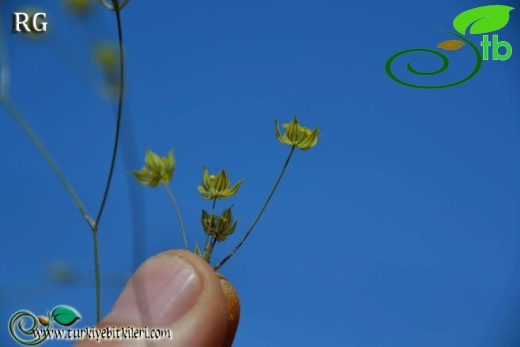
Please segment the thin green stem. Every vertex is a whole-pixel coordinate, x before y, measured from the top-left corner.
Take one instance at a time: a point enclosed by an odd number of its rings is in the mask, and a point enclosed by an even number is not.
[[[169,187],[165,182],[164,184],[163,184],[173,204],[180,226],[184,240],[185,245],[185,249],[188,250],[188,245],[185,230],[183,226],[183,225],[180,213],[172,192]]]
[[[0,96],[4,99],[8,99],[8,95],[10,86],[10,67],[8,49],[6,42],[6,38],[4,32],[4,25],[3,20],[4,16],[2,3],[0,1]]]
[[[94,226],[94,221],[90,216],[76,193],[47,150],[21,112],[17,108],[11,100],[9,96],[10,84],[10,69],[8,49],[4,35],[3,22],[0,22],[0,103],[4,105],[11,117],[25,133],[64,186],[82,215],[92,229]],[[0,21],[3,16],[0,6]]]
[[[241,240],[233,250],[214,267],[215,272],[216,271],[230,259],[242,245],[252,231],[255,226],[259,220],[267,206],[279,184],[288,165],[296,147],[293,145],[282,169],[269,195],[259,213],[254,221],[250,227]]]
[[[208,242],[208,238],[207,240],[203,255],[203,257],[202,257],[209,265],[211,257],[216,237],[214,236],[212,236],[211,242]]]
[[[101,290],[100,281],[100,271],[99,256],[98,239],[98,235],[97,230],[92,231],[93,238],[93,242],[95,271],[95,275],[96,305],[96,319],[98,324],[101,319],[101,295],[100,288]]]
[[[209,245],[208,252],[204,259],[208,262],[208,264],[210,263],[212,254],[213,251],[217,241],[217,236],[213,236],[213,237],[210,244]]]
[[[204,253],[203,258],[204,259],[209,263],[213,249],[213,247],[215,243],[211,240],[212,245],[210,245],[210,235],[208,234],[206,238],[204,249]],[[213,200],[211,214],[211,218],[213,218],[216,205],[217,198],[215,197]]]
[[[206,237],[205,243],[205,247],[208,245],[210,236],[209,233]]]
[[[122,26],[120,13],[120,9],[117,5],[117,1],[113,0],[114,5],[118,31],[119,53],[119,62],[120,68],[119,75],[120,79],[119,84],[119,91],[117,115],[114,143],[110,167],[108,176],[103,196],[96,219],[96,229],[99,224],[105,205],[108,195],[115,165],[119,140],[120,128],[122,116],[123,99],[124,91],[124,60],[123,43]]]
[[[16,107],[9,98],[2,94],[0,101],[4,106],[13,119],[24,132],[51,168],[65,188],[71,197],[81,213],[88,223],[91,228],[94,228],[95,223],[88,213],[86,209],[76,193],[47,150],[21,112]]]
[[[116,125],[112,155],[108,177],[98,213],[93,227],[94,249],[95,280],[96,292],[96,308],[97,322],[99,323],[101,316],[101,289],[99,257],[97,231],[98,233],[99,222],[100,222],[108,195],[115,165],[119,140],[120,128],[122,116],[123,99],[124,91],[124,59],[123,44],[122,25],[120,13],[121,8],[118,4],[117,0],[112,0],[114,7],[116,18],[118,32],[119,52],[119,79],[119,92]]]

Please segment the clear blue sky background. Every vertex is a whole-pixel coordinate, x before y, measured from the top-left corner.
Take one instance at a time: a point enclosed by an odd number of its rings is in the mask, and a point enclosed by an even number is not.
[[[506,62],[484,61],[478,76],[459,86],[437,90],[414,89],[397,84],[385,74],[385,62],[394,52],[417,47],[434,48],[439,42],[453,38],[439,29],[452,30],[452,19],[466,9],[491,4],[484,1],[383,2],[311,1],[213,2],[131,1],[122,13],[126,50],[128,79],[123,128],[123,146],[127,167],[119,155],[113,185],[100,228],[101,266],[107,280],[130,274],[137,262],[165,250],[183,247],[181,234],[166,193],[160,189],[142,189],[134,182],[128,187],[128,170],[141,168],[146,147],[163,154],[174,147],[177,165],[172,186],[189,234],[190,245],[204,238],[199,224],[200,208],[210,208],[197,192],[204,164],[213,172],[226,168],[232,181],[247,178],[236,197],[217,206],[235,203],[235,215],[241,218],[236,234],[218,247],[213,258],[220,259],[236,244],[264,201],[290,149],[275,140],[274,117],[286,123],[296,114],[304,125],[322,128],[318,145],[308,152],[297,151],[273,200],[248,242],[222,270],[241,293],[242,315],[235,346],[462,347],[518,345],[520,271],[519,263],[520,191],[520,63],[520,9],[512,10],[509,24],[496,33],[513,46],[513,56]],[[76,326],[92,325],[95,320],[91,232],[56,177],[3,107],[0,111],[0,233],[0,345],[14,345],[5,328],[10,315],[23,307],[41,315],[60,303],[74,306],[84,317]],[[37,41],[6,31],[12,72],[11,94],[93,215],[97,211],[107,173],[114,131],[114,106],[94,95],[81,78],[100,82],[89,52],[92,42],[116,39],[114,15],[96,2],[96,13],[83,22],[64,16],[53,1],[24,1],[48,10],[50,32]],[[449,53],[450,69],[431,81],[451,82],[470,73],[474,63],[469,46]],[[46,269],[57,260],[66,262],[80,278],[71,285],[51,283]],[[103,314],[110,309],[122,285],[103,287]],[[440,61],[419,53],[413,59],[415,68],[426,70],[439,67]],[[18,1],[5,1],[1,3],[5,32]],[[146,229],[136,253],[133,249],[133,225]],[[131,213],[131,199],[137,199],[138,214]],[[470,38],[478,46],[480,34]],[[516,7],[516,1],[500,3]]]

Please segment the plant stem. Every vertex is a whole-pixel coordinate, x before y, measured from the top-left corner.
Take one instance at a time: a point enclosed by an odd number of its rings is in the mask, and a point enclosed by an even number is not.
[[[204,259],[206,260],[208,264],[210,264],[212,253],[214,249],[215,245],[217,241],[217,237],[215,236],[214,235],[210,243],[208,243],[207,254],[204,255]]]
[[[96,221],[96,230],[100,221],[108,195],[115,165],[119,140],[120,128],[121,123],[124,89],[124,58],[123,45],[122,26],[119,6],[116,0],[113,0],[117,24],[118,31],[119,53],[119,62],[120,68],[119,75],[120,79],[119,84],[119,91],[117,115],[114,144],[109,172],[106,184]]]
[[[10,68],[8,50],[4,35],[2,18],[3,12],[0,5],[0,103],[3,104],[12,118],[25,133],[64,186],[78,208],[80,212],[88,223],[92,229],[95,221],[91,218],[86,209],[74,190],[49,153],[21,112],[16,107],[9,97],[10,81]]]
[[[215,243],[211,240],[212,245],[210,245],[210,235],[208,234],[206,238],[206,242],[205,242],[203,259],[205,259],[208,263],[209,264],[214,245]],[[211,214],[211,218],[213,218],[217,199],[216,196],[213,200]]]
[[[124,91],[124,60],[123,43],[122,26],[120,12],[120,8],[117,0],[112,0],[116,17],[118,33],[119,53],[119,79],[119,91],[117,115],[114,143],[110,167],[108,177],[97,217],[92,229],[94,245],[94,254],[96,297],[96,310],[97,322],[99,323],[101,316],[101,289],[99,257],[98,243],[98,239],[97,235],[99,223],[103,213],[110,187],[116,160],[122,114],[123,99]]]
[[[180,213],[177,205],[172,192],[169,187],[165,182],[164,184],[163,184],[174,206],[180,226],[184,240],[185,245],[185,249],[188,250],[188,245],[186,237],[186,234],[183,225]]]
[[[210,244],[210,235],[207,235],[204,250],[204,258],[209,264],[209,258],[211,255],[212,249],[209,248]],[[212,215],[213,217],[216,204],[217,199],[216,196],[213,200],[212,204],[211,217]],[[206,256],[206,251],[209,251],[209,257],[207,257]]]
[[[9,98],[4,95],[0,95],[0,101],[4,106],[13,119],[24,132],[51,168],[65,188],[71,197],[81,213],[88,223],[91,228],[93,228],[95,223],[88,213],[78,196],[47,150],[23,115],[16,107]]]
[[[98,324],[101,319],[101,308],[100,275],[99,253],[98,242],[98,235],[97,230],[92,229],[92,233],[93,237],[94,253],[95,273],[96,307],[96,320]]]
[[[45,147],[20,111],[16,107],[9,97],[10,77],[10,70],[7,49],[4,38],[0,37],[1,52],[0,59],[1,68],[0,73],[0,101],[6,108],[13,119],[22,129],[64,186],[85,219],[88,223],[93,233],[94,254],[96,285],[96,302],[97,322],[99,322],[101,317],[100,275],[99,256],[97,233],[97,223],[89,214],[81,201]],[[0,30],[3,37],[3,24]]]
[[[4,34],[4,24],[2,18],[4,18],[3,7],[0,1],[0,95],[2,99],[9,99],[8,95],[10,86],[10,67],[8,49],[6,42],[6,38]]]
[[[232,257],[241,246],[250,234],[262,215],[274,193],[283,176],[284,173],[289,163],[295,149],[293,145],[282,169],[269,195],[259,213],[254,221],[250,227],[241,240],[233,250],[214,267],[215,272],[228,260]]]
[[[213,236],[211,243],[207,237],[205,248],[204,250],[203,257],[202,257],[209,265],[213,249],[214,241],[216,237]]]
[[[205,250],[209,243],[210,236],[209,233],[206,237],[204,249]]]

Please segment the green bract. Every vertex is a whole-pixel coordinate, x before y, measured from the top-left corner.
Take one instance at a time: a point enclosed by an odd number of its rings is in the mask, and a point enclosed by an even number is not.
[[[208,200],[217,199],[221,199],[230,197],[236,194],[243,180],[239,180],[234,186],[230,188],[230,181],[225,170],[221,170],[217,175],[209,175],[207,170],[204,166],[203,169],[202,186],[198,186],[199,193],[201,194],[203,198]]]
[[[201,224],[205,233],[210,236],[214,236],[215,234],[216,225],[217,221],[217,217],[209,213],[203,209],[202,208]]]
[[[285,130],[283,137],[280,132],[277,119],[275,120],[276,128],[276,135],[278,139],[281,143],[296,147],[302,150],[307,150],[313,147],[317,144],[318,138],[318,134],[319,128],[317,128],[312,131],[308,128],[299,125],[297,118],[295,117],[291,123],[282,125]]]
[[[223,241],[230,235],[235,231],[236,227],[238,221],[233,221],[233,216],[231,211],[232,207],[227,208],[229,209],[224,210],[218,219],[218,224],[216,234],[216,238],[219,242]]]
[[[161,184],[165,184],[171,181],[172,176],[175,166],[175,160],[173,156],[173,149],[168,153],[168,157],[163,157],[161,158],[156,154],[149,150],[146,150],[145,161],[146,165],[139,171],[133,171],[132,173],[139,183],[148,186],[155,187]]]
[[[222,214],[218,217],[212,214],[211,215],[203,209],[202,211],[201,222],[203,229],[206,234],[210,236],[214,236],[219,242],[223,241],[231,234],[235,231],[238,220],[233,222],[233,216],[231,211],[232,207],[227,208],[229,209],[224,210]]]

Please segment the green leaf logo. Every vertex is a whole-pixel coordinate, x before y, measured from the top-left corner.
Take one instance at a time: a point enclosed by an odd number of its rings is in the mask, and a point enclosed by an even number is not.
[[[58,306],[54,308],[51,314],[51,318],[59,324],[63,326],[70,326],[74,324],[77,320],[81,319],[80,313],[73,308],[68,306],[62,305],[63,306]]]
[[[460,13],[453,21],[453,25],[456,30],[464,36],[467,30],[470,26],[470,34],[484,34],[499,30],[507,24],[509,20],[509,12],[515,8],[503,5],[486,5],[488,6],[477,7]]]

